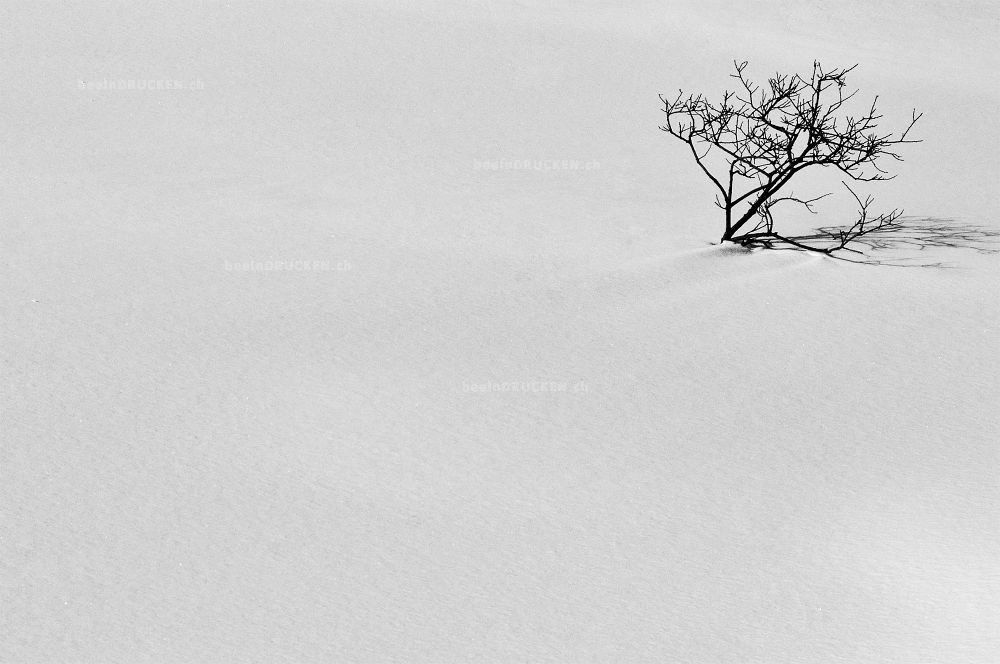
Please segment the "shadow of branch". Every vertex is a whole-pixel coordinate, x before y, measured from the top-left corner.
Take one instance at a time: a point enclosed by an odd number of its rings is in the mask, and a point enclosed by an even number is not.
[[[922,217],[901,217],[893,223],[869,232],[852,240],[846,250],[828,254],[835,258],[862,264],[908,267],[948,268],[954,266],[942,261],[930,262],[920,253],[935,248],[970,249],[983,254],[1000,254],[1000,228],[993,228],[946,218]],[[801,244],[813,244],[834,243],[844,229],[840,227],[821,227],[816,233],[789,237],[788,239]],[[796,249],[795,245],[780,246],[782,242],[776,242],[772,249]]]

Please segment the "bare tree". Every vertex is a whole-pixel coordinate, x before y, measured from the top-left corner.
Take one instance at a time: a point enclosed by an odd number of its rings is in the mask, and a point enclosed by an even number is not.
[[[775,231],[773,209],[781,203],[797,203],[814,213],[813,204],[831,194],[806,198],[787,193],[786,187],[796,174],[813,167],[832,167],[853,181],[871,182],[892,179],[881,163],[885,158],[902,161],[896,150],[899,145],[920,142],[907,136],[922,115],[913,110],[912,119],[902,134],[880,134],[877,96],[862,114],[850,115],[845,107],[859,92],[844,93],[846,76],[857,67],[825,71],[819,62],[814,62],[811,76],[774,74],[765,85],[754,84],[745,74],[747,62],[734,62],[738,90],[725,92],[720,103],[709,102],[702,94],[685,96],[682,90],[673,100],[660,94],[667,120],[661,129],[687,144],[697,164],[718,190],[715,202],[725,213],[725,230],[721,239],[746,245],[772,246],[777,242],[827,254],[845,248],[853,239],[896,225],[902,211],[894,210],[888,214],[870,215],[871,196],[862,201],[845,180],[844,184],[860,205],[859,219],[850,227],[799,238],[784,237]],[[806,244],[805,240],[826,239],[823,245]]]

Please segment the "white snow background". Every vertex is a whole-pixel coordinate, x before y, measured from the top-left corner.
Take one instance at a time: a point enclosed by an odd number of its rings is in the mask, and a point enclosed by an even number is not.
[[[750,61],[751,76],[861,63],[849,80],[866,100],[879,93],[886,128],[904,126],[914,105],[925,113],[895,181],[870,189],[881,207],[997,228],[1000,10],[991,2],[613,2],[607,1],[383,2],[3,3],[0,16],[0,662],[995,662],[1000,660],[999,257],[967,249],[927,248],[915,257],[950,268],[858,265],[795,252],[743,252],[718,246],[720,213],[684,146],[660,132],[660,91],[722,92],[735,59]],[[849,224],[850,205],[823,201],[811,225]],[[106,89],[118,79],[170,81],[170,89]],[[501,160],[555,161],[560,168],[483,168]],[[291,261],[293,271],[236,270],[247,261]],[[810,185],[842,188],[832,173]]]

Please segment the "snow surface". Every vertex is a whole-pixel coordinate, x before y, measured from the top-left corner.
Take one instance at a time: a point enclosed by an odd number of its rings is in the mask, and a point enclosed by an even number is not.
[[[998,8],[989,2],[634,2],[625,7],[609,1],[102,4],[10,3],[0,6],[0,385],[0,662],[336,661],[347,662],[995,662],[1000,659],[999,256],[962,249],[897,250],[892,256],[948,264],[950,269],[857,265],[794,252],[745,252],[713,245],[721,231],[709,189],[678,144],[659,132],[658,91],[723,89],[734,58],[750,60],[752,75],[861,62],[850,82],[881,98],[887,124],[906,123],[912,105],[927,112],[897,180],[873,191],[884,206],[998,228]],[[521,160],[589,163],[579,170],[490,169],[482,162]],[[103,79],[177,80],[186,89],[100,90]],[[244,261],[304,261],[326,270],[238,271]],[[843,223],[836,203],[810,223]]]

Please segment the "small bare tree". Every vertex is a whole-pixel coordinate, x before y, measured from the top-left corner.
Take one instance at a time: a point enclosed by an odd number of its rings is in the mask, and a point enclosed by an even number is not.
[[[682,90],[673,100],[660,94],[667,120],[661,129],[687,144],[697,164],[718,190],[715,202],[725,213],[725,230],[720,241],[770,247],[779,242],[825,254],[845,248],[855,238],[896,225],[902,211],[870,216],[871,196],[864,201],[843,181],[860,206],[859,218],[852,226],[799,238],[785,237],[775,232],[773,210],[779,203],[797,203],[814,213],[813,204],[830,193],[806,199],[787,192],[786,187],[796,174],[813,167],[833,167],[852,180],[868,182],[892,179],[879,162],[885,158],[902,161],[896,146],[919,141],[907,137],[921,115],[914,110],[911,122],[901,134],[879,134],[876,98],[862,115],[847,115],[845,106],[859,91],[844,95],[846,77],[857,65],[844,69],[824,70],[819,62],[814,62],[811,76],[774,74],[764,86],[753,83],[745,74],[747,62],[734,62],[738,90],[725,92],[720,103],[710,103],[702,94],[685,96]],[[807,244],[806,240],[826,240],[822,245]]]

